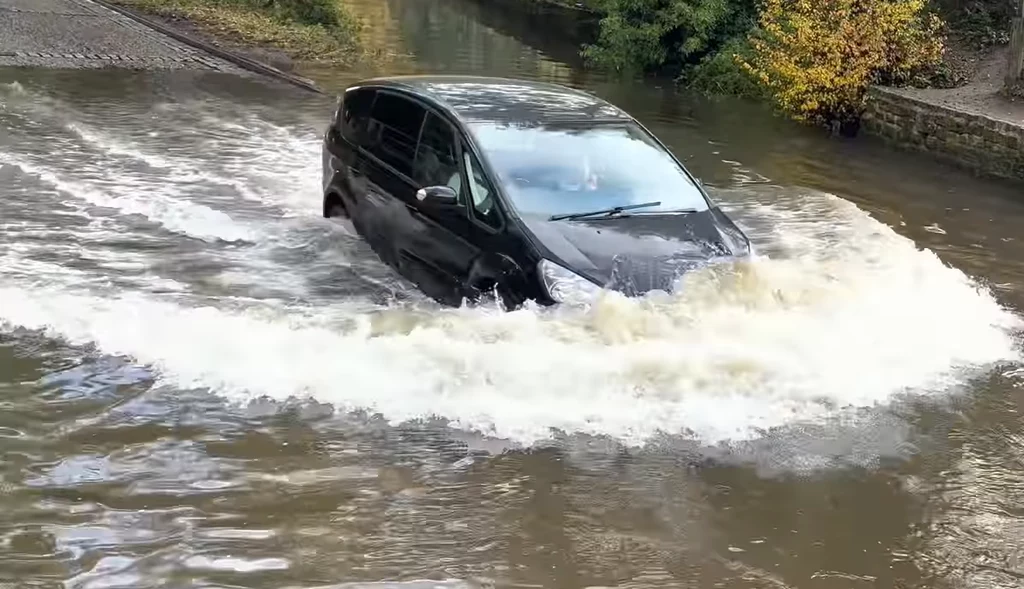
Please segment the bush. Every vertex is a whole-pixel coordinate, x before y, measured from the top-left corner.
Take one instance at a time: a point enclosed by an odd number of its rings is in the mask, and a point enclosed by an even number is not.
[[[682,80],[691,88],[709,94],[736,96],[754,100],[763,100],[768,99],[766,88],[760,84],[742,64],[744,60],[749,60],[753,55],[753,50],[746,35],[739,35],[727,41],[718,52],[706,55],[699,63],[685,71]]]
[[[188,19],[210,35],[226,38],[243,45],[273,47],[282,50],[293,59],[308,59],[348,63],[359,49],[359,31],[362,25],[345,8],[341,0],[112,0],[118,4],[160,16]]]
[[[599,36],[595,44],[584,46],[583,56],[594,64],[619,70],[669,70],[680,71],[688,65],[697,64],[706,56],[715,52],[736,34],[745,34],[754,21],[755,9],[752,0],[604,0],[603,7],[607,14],[601,21]]]
[[[939,33],[943,23],[936,16],[923,14],[924,0],[764,0],[758,31],[750,37],[754,55],[748,59],[739,58],[744,68],[769,90],[776,104],[796,119],[812,122],[845,125],[856,122],[862,113],[866,89],[873,83],[902,84],[924,70],[937,64],[942,57],[943,41]]]
[[[936,0],[937,8],[960,38],[976,48],[981,49],[1009,43],[1013,5],[1010,0]]]

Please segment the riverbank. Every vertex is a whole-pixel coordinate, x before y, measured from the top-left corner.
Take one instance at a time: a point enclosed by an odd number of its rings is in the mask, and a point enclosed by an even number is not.
[[[361,25],[338,0],[293,1],[278,3],[284,7],[293,6],[291,10],[272,10],[250,0],[232,0],[228,2],[212,2],[208,0],[107,0],[111,3],[144,15],[175,31],[213,46],[288,72],[294,71],[298,62],[313,62],[349,65],[360,57],[358,37]]]
[[[951,18],[945,29],[940,60],[891,88],[873,87],[846,112],[853,124],[832,127],[881,137],[895,146],[929,153],[947,162],[961,165],[983,174],[1017,179],[1024,176],[1024,163],[1005,151],[1015,145],[1015,125],[1024,124],[1024,110],[997,93],[999,75],[993,74],[1003,53],[997,19],[965,21]],[[314,63],[345,67],[363,59],[359,41],[360,21],[346,11],[345,5],[329,0],[338,9],[336,25],[311,24],[258,11],[248,0],[230,0],[212,7],[209,0],[108,0],[159,19],[164,25],[207,43],[289,72]],[[750,63],[750,45],[742,42],[746,34],[733,32],[732,40],[712,51],[712,37],[708,36],[708,52],[695,67],[677,77],[677,82],[708,94],[725,94],[781,104],[766,85],[758,83],[730,57],[737,51]],[[502,3],[527,12],[531,7],[544,6],[592,20],[607,12],[611,0],[508,0]],[[792,117],[800,102],[815,99],[806,94],[780,111]],[[597,33],[581,43],[584,48],[601,42]],[[964,127],[963,121],[980,116],[975,127]],[[834,40],[828,33],[815,32],[827,41]],[[857,82],[843,79],[848,89]],[[799,51],[801,47],[790,45],[785,49]]]
[[[936,158],[983,175],[1015,180],[1024,180],[1024,101],[1008,99],[1002,91],[1006,52],[1002,49],[989,53],[963,84],[952,88],[898,88],[876,87],[869,90],[863,120],[863,129],[867,134],[879,137],[898,148],[926,153]]]
[[[674,13],[670,6],[653,7],[646,13],[637,14],[633,5],[622,0],[591,0],[603,17],[598,36],[583,48],[591,64],[619,70],[637,70],[674,76],[678,84],[706,94],[725,94],[773,104],[785,116],[851,136],[861,132],[883,138],[896,147],[920,151],[984,175],[1024,180],[1024,102],[1009,98],[1002,90],[1011,17],[1007,4],[993,0],[979,0],[968,5],[948,0],[896,0],[883,6],[871,0],[844,0],[836,5],[817,3],[792,4],[783,0],[767,0],[757,4],[740,1],[725,7],[709,0],[691,0],[696,13]],[[849,27],[822,26],[827,22],[843,22]],[[571,0],[534,0],[545,3]]]

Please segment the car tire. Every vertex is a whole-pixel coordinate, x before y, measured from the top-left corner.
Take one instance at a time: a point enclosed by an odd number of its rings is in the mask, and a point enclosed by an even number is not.
[[[505,311],[514,311],[524,302],[521,297],[516,294],[503,283],[499,282],[491,291],[497,300],[501,304]]]
[[[341,197],[334,193],[330,193],[324,198],[323,209],[323,216],[326,218],[339,218],[348,219],[349,215],[347,210],[341,199]]]
[[[468,300],[479,301],[482,296],[490,296],[496,299],[506,311],[513,311],[524,303],[525,299],[508,285],[509,276],[501,276],[497,279],[483,275],[478,275],[471,278],[467,294]]]

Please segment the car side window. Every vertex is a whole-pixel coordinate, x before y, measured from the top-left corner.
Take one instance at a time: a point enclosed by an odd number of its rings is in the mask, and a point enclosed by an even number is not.
[[[344,138],[355,145],[359,145],[364,142],[371,109],[376,92],[372,89],[358,89],[352,91],[345,96],[339,123],[341,133]]]
[[[459,204],[465,204],[465,195],[461,188],[461,174],[459,169],[455,133],[451,125],[443,119],[432,113],[428,113],[424,125],[417,151],[412,177],[419,187],[447,185],[454,189],[459,198]]]
[[[501,218],[497,208],[495,192],[492,185],[488,180],[479,162],[469,149],[464,146],[463,153],[464,160],[473,212],[475,218],[491,228],[498,229],[501,225]]]
[[[366,147],[371,153],[403,174],[411,177],[417,142],[426,112],[424,108],[412,100],[386,92],[380,92],[373,104],[368,132],[370,136]]]

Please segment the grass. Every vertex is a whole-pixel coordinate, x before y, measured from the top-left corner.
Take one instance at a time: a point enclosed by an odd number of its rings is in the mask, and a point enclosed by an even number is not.
[[[344,8],[338,0],[294,0],[269,2],[265,0],[111,0],[118,4],[145,13],[167,18],[186,19],[200,31],[244,45],[274,48],[288,54],[291,58],[302,61],[349,62],[357,50],[360,25]]]

